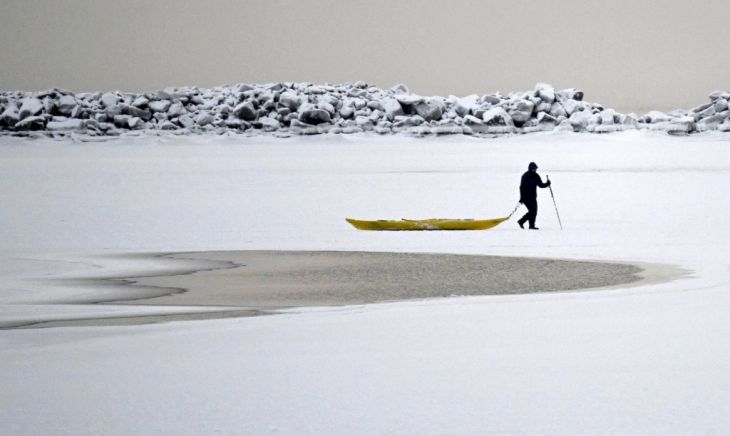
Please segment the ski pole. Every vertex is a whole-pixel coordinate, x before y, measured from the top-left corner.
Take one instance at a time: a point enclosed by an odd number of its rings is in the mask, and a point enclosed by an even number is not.
[[[558,210],[551,185],[549,187],[551,195],[554,205],[556,213],[560,226],[561,230],[563,230],[563,228],[562,224]],[[549,182],[549,176],[546,176],[546,177]]]

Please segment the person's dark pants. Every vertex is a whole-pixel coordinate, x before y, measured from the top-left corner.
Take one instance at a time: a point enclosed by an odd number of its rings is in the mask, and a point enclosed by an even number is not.
[[[518,221],[523,224],[529,220],[529,227],[534,229],[538,208],[536,199],[535,201],[526,201],[523,203],[529,211]]]

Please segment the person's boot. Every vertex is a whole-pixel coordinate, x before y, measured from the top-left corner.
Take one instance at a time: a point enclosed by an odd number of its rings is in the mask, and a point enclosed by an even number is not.
[[[528,228],[531,230],[538,230],[540,229],[534,226],[532,226]]]
[[[524,221],[521,219],[517,221],[518,224],[521,229],[524,229]]]

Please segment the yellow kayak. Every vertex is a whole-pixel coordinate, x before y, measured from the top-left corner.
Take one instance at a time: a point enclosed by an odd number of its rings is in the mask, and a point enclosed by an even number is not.
[[[482,220],[468,219],[435,219],[413,220],[409,219],[395,220],[361,220],[346,218],[347,221],[359,230],[412,231],[433,230],[485,230],[494,227],[503,222],[509,219],[509,217],[489,219]]]

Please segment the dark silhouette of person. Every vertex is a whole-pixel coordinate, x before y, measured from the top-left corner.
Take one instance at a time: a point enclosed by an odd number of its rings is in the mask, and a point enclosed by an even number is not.
[[[538,167],[535,162],[530,162],[528,166],[528,171],[523,174],[521,178],[520,191],[520,203],[525,205],[528,211],[518,222],[520,227],[524,229],[524,223],[529,221],[529,229],[537,230],[535,223],[538,209],[537,200],[537,187],[546,188],[552,184],[549,179],[545,184],[537,172]]]

